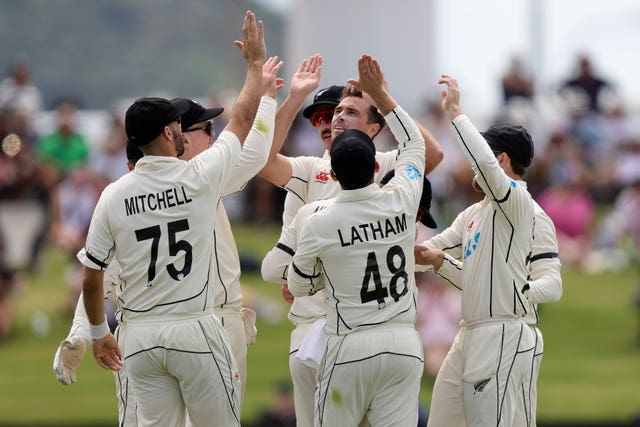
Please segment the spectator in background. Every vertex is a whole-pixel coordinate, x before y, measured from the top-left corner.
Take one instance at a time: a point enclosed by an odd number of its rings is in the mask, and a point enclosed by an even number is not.
[[[509,66],[505,73],[501,79],[501,84],[504,104],[509,104],[513,98],[517,98],[529,101],[533,98],[534,92],[534,82],[530,75],[527,74],[521,59],[517,56],[513,56],[510,61]]]
[[[594,224],[595,208],[594,202],[588,191],[588,175],[582,163],[571,159],[566,159],[552,167],[550,175],[551,185],[540,194],[537,199],[538,203],[552,220],[556,227],[559,249],[560,260],[568,265],[581,267],[584,259],[591,247],[592,228]]]
[[[42,104],[42,97],[40,91],[31,81],[30,69],[28,61],[26,57],[22,56],[15,62],[11,68],[9,76],[0,82],[0,110],[10,109],[24,112],[27,116],[29,122],[32,121],[35,114],[40,111]]]
[[[70,171],[66,177],[56,188],[53,199],[51,223],[48,235],[50,241],[56,247],[60,249],[67,255],[65,277],[70,293],[66,309],[68,314],[72,315],[82,288],[82,278],[83,266],[75,260],[75,255],[84,245],[92,214],[104,184],[88,167],[84,166]]]
[[[125,153],[127,144],[126,135],[122,118],[118,112],[112,110],[110,128],[106,137],[100,149],[90,161],[92,171],[107,183],[113,182],[129,171],[126,166],[127,162],[127,158]]]
[[[598,231],[597,245],[602,248],[613,249],[622,246],[625,240],[629,239],[633,242],[634,252],[633,257],[637,263],[640,259],[640,154],[629,155],[626,160],[620,164],[618,178],[623,188],[616,198],[613,208],[604,218]]]
[[[595,74],[591,60],[587,55],[583,54],[578,56],[577,61],[577,70],[576,75],[565,82],[562,87],[563,92],[569,91],[578,96],[582,97],[586,97],[588,110],[592,112],[601,112],[600,97],[603,90],[611,87],[609,82]]]
[[[36,157],[40,162],[54,165],[61,178],[64,178],[70,171],[83,165],[88,161],[89,155],[89,148],[85,137],[76,131],[75,117],[77,110],[77,104],[75,100],[69,98],[64,99],[57,103],[56,107],[57,119],[57,125],[54,131],[38,140],[36,146]]]

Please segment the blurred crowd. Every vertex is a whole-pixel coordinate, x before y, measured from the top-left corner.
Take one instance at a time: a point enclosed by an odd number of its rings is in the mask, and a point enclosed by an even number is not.
[[[582,55],[576,58],[575,70],[568,70],[566,78],[551,88],[539,88],[523,61],[514,57],[497,81],[502,89],[502,102],[498,111],[485,114],[488,122],[478,126],[507,121],[522,124],[530,130],[536,143],[534,163],[525,178],[532,194],[556,225],[563,267],[593,271],[626,268],[640,258],[640,119],[624,96],[624,90],[598,73],[590,57]],[[105,186],[127,172],[122,107],[110,111],[108,128],[99,142],[92,140],[78,128],[77,117],[82,108],[81,100],[70,97],[58,100],[53,106],[43,106],[40,89],[31,79],[28,61],[19,59],[0,83],[0,274],[0,340],[10,332],[13,313],[12,298],[23,287],[22,272],[38,272],[43,248],[48,245],[58,248],[68,256],[69,314],[81,289],[79,263],[75,262],[75,254],[82,247],[94,207],[100,193]],[[470,186],[471,172],[456,144],[448,121],[441,111],[439,99],[426,100],[420,116],[423,124],[437,138],[445,153],[444,160],[430,176],[433,192],[432,214],[441,226],[451,223],[456,213],[479,199]],[[454,336],[460,319],[459,296],[432,274],[424,273],[418,278],[421,288],[419,327],[425,338],[425,371],[434,376]],[[244,191],[223,200],[232,221],[279,224],[285,192],[257,176]],[[288,155],[321,155],[314,128],[301,118],[295,121],[283,150]],[[228,107],[234,98],[221,95],[206,100],[203,104]],[[391,147],[391,136],[384,132],[375,139],[380,151]],[[53,118],[51,126],[41,127],[38,118],[46,113]],[[227,122],[223,115],[215,121],[218,135]]]

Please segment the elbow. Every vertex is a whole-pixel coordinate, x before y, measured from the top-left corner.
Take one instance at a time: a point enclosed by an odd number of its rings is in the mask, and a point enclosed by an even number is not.
[[[280,283],[284,280],[279,276],[277,269],[270,260],[269,254],[266,255],[261,265],[261,273],[262,279],[266,282],[276,283]]]
[[[300,286],[299,286],[293,281],[288,278],[287,281],[287,285],[290,293],[295,297],[300,297],[307,296],[309,295],[307,290]]]
[[[560,301],[561,298],[563,293],[562,281],[559,277],[556,282],[556,291],[554,294],[554,300],[551,302],[556,302]]]
[[[434,170],[442,161],[444,157],[444,152],[440,147],[436,147],[438,148],[431,149],[426,153],[425,174],[428,174]]]

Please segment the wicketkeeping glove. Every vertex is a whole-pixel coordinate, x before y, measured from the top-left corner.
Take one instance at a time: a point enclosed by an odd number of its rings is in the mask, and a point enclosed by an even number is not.
[[[63,385],[68,385],[76,382],[76,378],[75,371],[90,344],[88,340],[77,335],[73,335],[62,341],[55,354],[53,365],[53,369],[58,379]]]
[[[241,316],[243,323],[246,341],[246,344],[249,345],[254,344],[256,340],[257,329],[255,325],[256,321],[256,312],[252,309],[244,307],[241,310]]]

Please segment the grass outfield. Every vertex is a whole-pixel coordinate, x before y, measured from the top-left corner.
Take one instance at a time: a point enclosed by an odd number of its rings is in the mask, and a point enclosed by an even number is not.
[[[548,422],[626,422],[640,411],[640,346],[637,340],[639,319],[631,301],[638,277],[636,271],[591,275],[575,272],[564,272],[564,295],[561,302],[543,307],[541,315],[545,344],[545,352],[539,384],[538,413],[539,425]],[[62,315],[67,295],[64,279],[64,256],[49,248],[41,274],[28,279],[26,288],[16,299],[16,323],[10,339],[0,344],[0,425],[116,425],[117,415],[113,376],[97,366],[90,354],[84,360],[77,371],[78,383],[65,387],[57,382],[51,368],[54,351],[66,335],[71,321]],[[249,301],[260,306],[257,343],[249,348],[249,379],[242,420],[247,424],[271,403],[274,388],[283,381],[289,381],[287,360],[290,325],[286,317],[287,306],[280,298],[279,286],[262,283],[257,273],[246,273],[242,278]],[[239,251],[244,255],[258,259],[274,244],[279,228],[272,226],[260,227],[238,226],[234,228]],[[39,337],[32,331],[32,320],[42,318],[42,313],[48,318],[50,330],[47,335]],[[425,377],[420,398],[428,406],[433,382]]]

